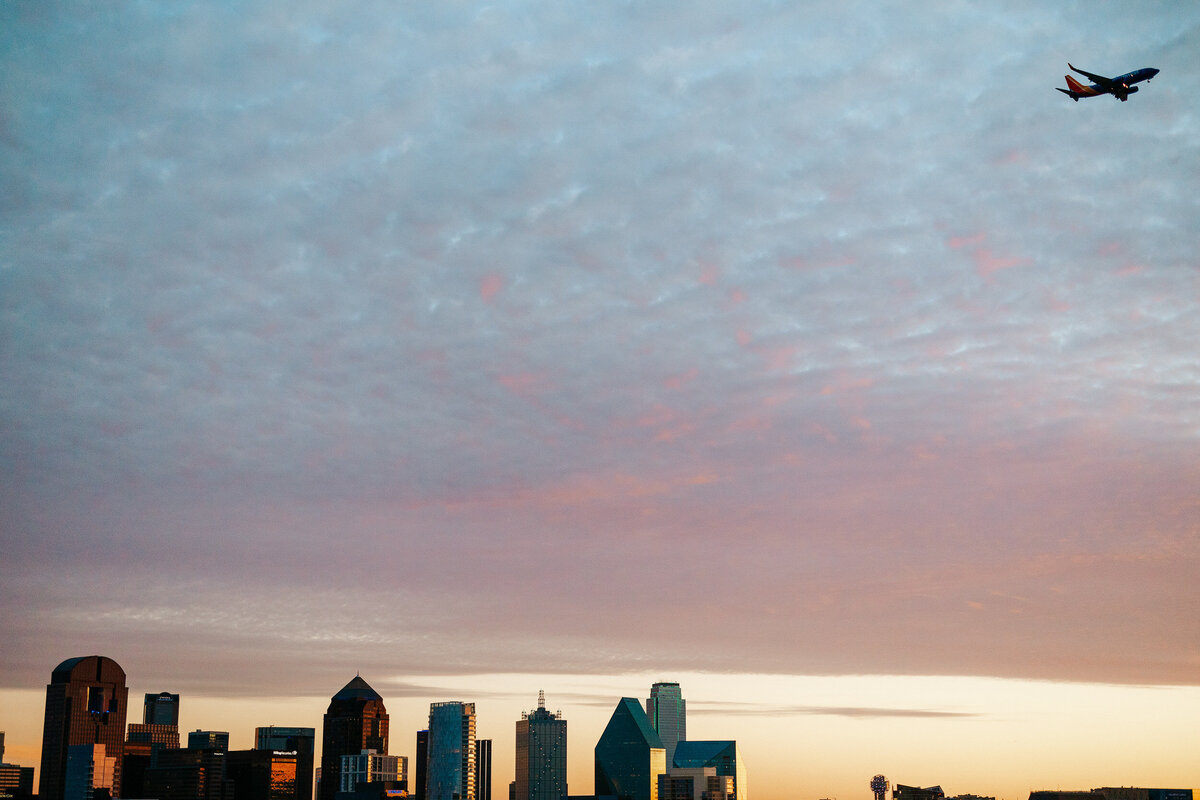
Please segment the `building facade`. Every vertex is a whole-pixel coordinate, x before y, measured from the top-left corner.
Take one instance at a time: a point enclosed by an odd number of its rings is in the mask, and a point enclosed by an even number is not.
[[[425,800],[426,775],[428,756],[428,729],[417,731],[416,738],[414,774],[414,793],[415,800]]]
[[[475,748],[476,778],[476,800],[492,800],[492,739],[477,739]]]
[[[364,750],[372,750],[385,755],[388,751],[388,734],[389,718],[382,697],[360,676],[356,676],[333,696],[323,719],[320,794],[319,800],[333,800],[340,787],[341,756],[358,755]]]
[[[109,755],[105,744],[73,744],[68,747],[68,756],[64,787],[64,800],[94,800],[94,798],[110,798],[119,796],[113,781],[119,770],[119,758]]]
[[[34,776],[34,768],[4,763],[0,763],[0,797],[7,797],[18,798],[22,800],[33,796],[34,788],[33,780]]]
[[[212,750],[226,752],[229,748],[229,733],[225,731],[208,731],[198,729],[188,733],[187,750]]]
[[[369,749],[355,755],[345,755],[341,757],[341,769],[339,793],[356,792],[360,784],[387,782],[407,782],[407,757],[381,754]]]
[[[452,701],[431,704],[429,718],[425,787],[425,800],[476,800],[477,773],[476,768],[476,727],[475,704]]]
[[[545,707],[544,693],[539,692],[538,709],[523,715],[516,723],[516,767],[514,783],[514,800],[558,800],[567,795],[567,723],[559,713],[551,714]]]
[[[173,724],[131,723],[128,725],[127,738],[128,743],[156,745],[176,749],[180,747],[180,740],[178,728]]]
[[[94,655],[68,659],[54,669],[47,687],[38,794],[44,800],[62,800],[65,796],[69,748],[75,745],[103,745],[106,758],[114,758],[111,793],[116,797],[120,790],[120,761],[124,742],[128,694],[125,672],[115,661],[106,657]]]
[[[611,795],[639,800],[657,800],[658,776],[667,772],[664,747],[638,700],[634,698],[621,698],[595,748],[595,781],[594,794],[598,796]]]
[[[298,759],[295,751],[254,749],[252,750],[228,751],[225,755],[225,772],[227,780],[232,783],[234,800],[311,800],[311,794],[303,797],[297,793]]]
[[[299,800],[312,800],[314,779],[315,728],[307,727],[292,727],[269,726],[255,728],[255,748],[261,750],[291,751],[297,753],[295,797]]]
[[[152,751],[150,767],[146,769],[143,780],[145,795],[160,800],[233,800],[234,787],[226,774],[226,760],[227,754],[226,750],[205,748],[173,749],[158,748]]]
[[[652,685],[650,696],[646,701],[646,713],[651,725],[658,734],[666,751],[666,763],[669,768],[673,763],[676,745],[679,741],[686,740],[686,704],[681,694],[680,684],[675,682],[657,682]]]
[[[749,789],[747,772],[736,742],[732,740],[700,740],[678,742],[672,767],[672,773],[678,770],[714,768],[716,776],[733,778],[735,800],[748,800]]]
[[[144,694],[143,723],[146,724],[178,726],[180,695],[163,692],[156,694]]]

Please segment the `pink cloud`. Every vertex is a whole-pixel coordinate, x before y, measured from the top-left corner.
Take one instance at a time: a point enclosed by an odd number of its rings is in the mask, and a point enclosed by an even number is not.
[[[1030,264],[1032,260],[1022,257],[1003,257],[994,255],[991,251],[980,248],[972,255],[978,273],[983,277],[987,277],[999,271]]]
[[[948,239],[946,243],[949,248],[954,249],[959,249],[963,247],[978,245],[982,244],[986,237],[985,233],[981,232],[971,236],[959,236]]]
[[[664,387],[669,389],[676,390],[680,389],[695,380],[699,373],[698,368],[692,368],[686,372],[670,376],[663,381]]]
[[[496,273],[489,273],[480,280],[480,293],[481,297],[485,303],[489,303],[494,297],[503,287],[503,277]]]

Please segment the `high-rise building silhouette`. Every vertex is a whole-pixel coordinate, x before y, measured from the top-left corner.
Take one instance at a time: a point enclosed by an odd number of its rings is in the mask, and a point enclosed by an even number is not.
[[[717,776],[733,778],[736,800],[748,800],[748,781],[747,772],[736,742],[732,740],[696,741],[680,741],[677,747],[672,769],[693,769],[713,767]]]
[[[319,800],[333,800],[339,790],[341,770],[341,756],[358,754],[369,749],[387,755],[389,718],[382,697],[360,676],[356,676],[333,696],[323,720],[320,792]]]
[[[180,695],[163,692],[156,694],[144,694],[143,724],[166,725],[178,726]]]
[[[637,699],[625,697],[619,701],[605,729],[595,747],[595,795],[614,795],[635,800],[657,800],[658,775],[666,773],[665,749]]]
[[[428,754],[428,729],[418,730],[416,736],[415,761],[413,770],[414,774],[414,800],[425,800],[426,792],[426,781]]]
[[[425,800],[476,800],[477,773],[475,760],[476,720],[474,703],[452,701],[432,703],[430,708],[425,795]]]
[[[311,794],[302,797],[297,791],[298,758],[296,752],[270,749],[254,749],[250,750],[228,751],[225,755],[225,772],[227,780],[232,783],[234,800],[240,798],[258,800],[311,800]]]
[[[104,757],[115,759],[111,781],[114,797],[120,793],[120,763],[124,741],[128,692],[124,670],[113,659],[95,655],[68,659],[54,668],[47,688],[39,784],[39,798],[46,800],[64,800],[70,746],[78,745],[103,745]]]
[[[313,800],[313,788],[315,739],[315,729],[308,727],[292,727],[268,726],[255,728],[255,748],[261,750],[294,751],[297,756],[295,797],[299,800]]]
[[[561,713],[550,713],[545,707],[544,693],[539,691],[537,710],[522,714],[522,718],[516,721],[516,765],[513,800],[558,800],[567,795],[567,722],[561,717]]]
[[[492,739],[477,739],[475,747],[476,779],[476,800],[492,800]]]
[[[198,729],[188,733],[187,750],[211,750],[225,752],[229,750],[229,731],[209,731]]]
[[[152,751],[150,764],[143,777],[145,795],[160,800],[231,800],[234,796],[233,783],[226,774],[227,750],[205,747],[201,748],[173,749],[160,748]]]
[[[659,735],[666,752],[666,764],[668,769],[672,766],[677,743],[686,739],[686,706],[681,694],[680,684],[675,682],[657,682],[652,685],[650,696],[646,701],[646,713],[651,725]]]

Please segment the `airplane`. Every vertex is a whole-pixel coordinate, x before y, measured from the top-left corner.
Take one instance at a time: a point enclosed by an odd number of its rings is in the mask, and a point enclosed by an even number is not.
[[[1111,94],[1123,102],[1127,101],[1129,95],[1139,90],[1131,84],[1143,81],[1148,81],[1158,74],[1159,70],[1154,68],[1144,68],[1113,78],[1109,78],[1081,70],[1068,63],[1071,70],[1085,76],[1094,82],[1091,86],[1085,86],[1069,75],[1064,76],[1069,89],[1055,88],[1078,102],[1080,98]]]

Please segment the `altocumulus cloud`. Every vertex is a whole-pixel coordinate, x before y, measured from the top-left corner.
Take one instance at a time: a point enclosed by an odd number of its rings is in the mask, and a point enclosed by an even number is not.
[[[146,650],[178,652],[173,674],[196,673],[194,655],[226,647],[231,670],[264,641],[308,656],[314,674],[346,657],[423,673],[543,669],[528,653],[551,651],[557,670],[709,668],[815,672],[949,672],[1125,681],[1195,681],[1200,407],[1196,262],[1195,75],[1188,73],[1199,14],[1167,3],[1070,17],[1036,4],[1010,8],[661,4],[295,4],[6,4],[0,10],[4,126],[0,133],[0,541],[19,578],[0,589],[7,680],[36,683],[63,640],[106,642],[77,612],[83,606]],[[1068,103],[1050,89],[1069,57],[1098,72],[1158,65],[1164,73],[1128,103]],[[729,645],[697,665],[689,629],[719,629]],[[345,632],[365,619],[378,634],[356,639]]]

